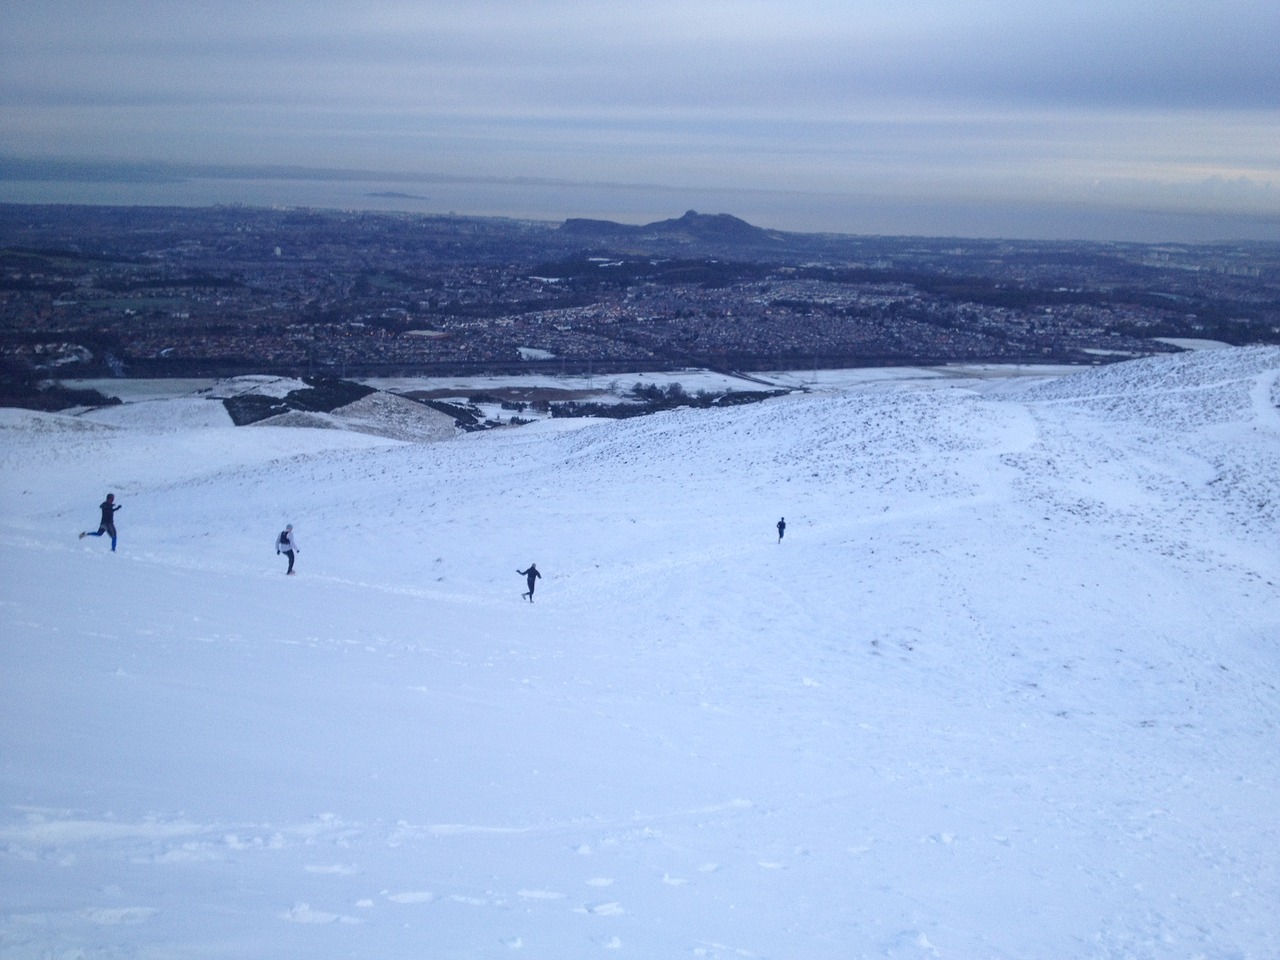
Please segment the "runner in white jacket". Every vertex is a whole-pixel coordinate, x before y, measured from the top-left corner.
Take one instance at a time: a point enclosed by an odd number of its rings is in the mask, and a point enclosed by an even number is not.
[[[294,575],[295,554],[300,553],[293,530],[292,524],[288,524],[278,536],[276,543],[276,554],[284,554],[288,560],[287,575]]]

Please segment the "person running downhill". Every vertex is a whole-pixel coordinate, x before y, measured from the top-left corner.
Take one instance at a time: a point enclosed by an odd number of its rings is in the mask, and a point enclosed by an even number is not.
[[[536,580],[541,576],[534,563],[531,563],[527,569],[523,571],[516,571],[520,574],[526,576],[528,590],[521,596],[528,599],[532,604]]]
[[[781,518],[776,525],[778,533],[778,542],[781,542],[783,538],[786,526],[785,518]]]
[[[111,550],[115,553],[117,544],[117,533],[114,523],[114,513],[120,509],[120,505],[114,503],[114,493],[108,493],[105,500],[100,506],[101,513],[100,526],[96,532],[81,532],[78,536],[82,539],[87,536],[100,537],[105,534],[109,534],[111,538]]]
[[[292,524],[287,524],[285,528],[278,536],[276,543],[276,551],[278,555],[282,553],[287,557],[288,561],[287,575],[294,575],[294,568],[295,554],[300,552],[294,537]]]

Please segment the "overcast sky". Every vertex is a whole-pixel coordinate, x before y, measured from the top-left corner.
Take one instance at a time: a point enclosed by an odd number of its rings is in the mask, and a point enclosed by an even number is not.
[[[593,0],[428,0],[412,4],[331,0],[84,0],[0,0],[0,151],[6,155],[285,164],[445,174],[841,194],[912,200],[1059,202],[1280,216],[1280,3],[1275,0],[788,0]]]

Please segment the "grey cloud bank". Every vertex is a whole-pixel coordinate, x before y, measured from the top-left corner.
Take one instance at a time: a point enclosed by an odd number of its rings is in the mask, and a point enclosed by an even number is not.
[[[199,5],[136,2],[23,5],[4,0],[0,46],[0,151],[11,156],[285,164],[460,176],[669,186],[692,191],[756,191],[952,209],[1000,205],[1078,207],[1196,217],[1280,219],[1280,6],[1237,0],[1211,7],[1148,2],[952,3],[649,3],[504,2],[408,4],[288,3]],[[847,224],[813,223],[812,229],[873,230],[849,202]],[[639,221],[672,212],[657,208],[637,215]]]

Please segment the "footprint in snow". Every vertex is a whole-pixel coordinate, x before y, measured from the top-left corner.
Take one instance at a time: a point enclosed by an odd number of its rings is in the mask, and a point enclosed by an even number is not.
[[[359,872],[359,868],[353,864],[337,864],[333,865],[314,864],[305,866],[305,871],[309,873],[324,875],[351,875]]]
[[[278,915],[280,919],[290,922],[306,924],[329,924],[337,922],[344,924],[358,924],[363,922],[355,918],[313,909],[308,903],[299,902],[291,909]]]
[[[394,903],[404,904],[429,903],[435,901],[435,893],[428,891],[409,891],[388,895],[387,899]]]
[[[901,932],[893,941],[886,944],[887,949],[886,956],[908,958],[926,958],[939,956],[938,951],[923,932],[911,930]]]
[[[93,923],[110,926],[139,924],[147,921],[159,911],[155,908],[137,907],[127,908],[87,908],[79,911],[79,916],[83,919]]]

